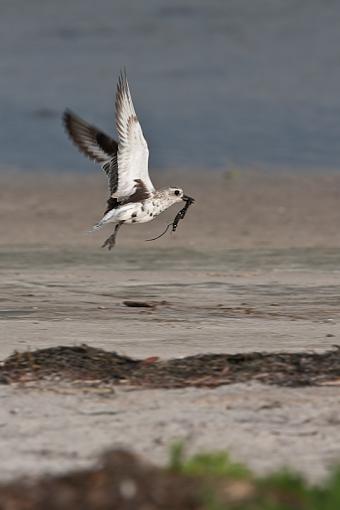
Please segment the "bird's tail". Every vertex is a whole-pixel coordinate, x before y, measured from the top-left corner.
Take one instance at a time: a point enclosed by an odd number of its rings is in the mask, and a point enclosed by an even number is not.
[[[105,222],[101,221],[98,222],[98,223],[91,228],[89,230],[90,233],[94,232],[101,229],[104,226]]]

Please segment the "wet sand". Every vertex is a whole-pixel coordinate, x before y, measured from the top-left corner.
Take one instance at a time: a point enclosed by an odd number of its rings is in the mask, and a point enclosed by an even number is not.
[[[336,175],[288,176],[275,177],[255,172],[236,172],[207,179],[203,172],[193,177],[178,174],[162,177],[163,183],[185,183],[184,190],[198,200],[174,234],[148,244],[143,240],[158,234],[175,215],[176,209],[151,224],[122,228],[116,249],[111,253],[99,248],[110,230],[87,235],[86,230],[99,218],[105,204],[105,181],[98,176],[63,175],[55,176],[8,174],[1,177],[0,199],[0,251],[1,291],[0,326],[1,330],[0,357],[4,359],[16,349],[23,350],[52,346],[87,344],[139,358],[154,356],[169,358],[205,352],[219,352],[324,350],[340,342],[340,250],[340,177]],[[314,479],[324,474],[330,463],[340,458],[338,388],[297,389],[265,388],[258,385],[238,385],[209,390],[154,390],[103,392],[64,387],[44,389],[43,383],[39,388],[1,387],[1,409],[2,445],[9,452],[0,463],[0,477],[6,478],[22,474],[57,471],[92,462],[103,448],[124,444],[159,462],[164,462],[171,441],[179,437],[187,441],[190,449],[228,448],[235,459],[245,461],[260,472],[285,463],[293,465]],[[129,307],[123,303],[127,300],[146,302],[152,307]]]

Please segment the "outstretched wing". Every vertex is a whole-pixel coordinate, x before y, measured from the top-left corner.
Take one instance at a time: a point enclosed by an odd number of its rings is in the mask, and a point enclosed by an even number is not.
[[[125,73],[121,73],[118,81],[115,105],[116,109],[116,125],[119,138],[119,143],[117,156],[118,172],[118,184],[117,189],[113,196],[119,199],[133,195],[136,190],[136,180],[141,181],[148,192],[154,191],[154,187],[150,179],[148,169],[148,161],[149,153],[147,143],[145,139],[135,111]]]
[[[118,181],[117,154],[118,148],[118,143],[113,139],[94,126],[89,124],[69,110],[65,110],[63,120],[65,128],[71,139],[80,151],[92,160],[102,164],[102,167],[108,177],[110,192],[111,195],[116,192]]]

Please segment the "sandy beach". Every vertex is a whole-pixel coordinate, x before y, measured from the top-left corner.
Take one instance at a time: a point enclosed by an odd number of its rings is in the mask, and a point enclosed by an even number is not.
[[[197,200],[176,232],[152,243],[144,240],[159,234],[176,213],[175,208],[150,224],[127,227],[121,230],[115,251],[109,252],[100,248],[110,229],[89,235],[88,230],[100,217],[106,200],[105,178],[98,175],[64,174],[58,175],[27,174],[5,172],[0,179],[0,211],[1,331],[0,356],[2,360],[16,350],[23,351],[60,345],[78,345],[83,343],[139,358],[153,356],[172,358],[206,352],[289,351],[313,350],[321,352],[339,343],[340,268],[340,176],[331,174],[296,175],[287,172],[276,176],[252,170],[213,174],[180,172],[162,173],[156,185],[183,183],[184,190]],[[236,460],[242,460],[260,473],[284,465],[293,466],[315,481],[323,476],[331,464],[340,459],[339,394],[337,387],[299,388],[264,387],[258,384],[230,385],[214,389],[138,390],[119,389],[114,392],[74,388],[66,385],[53,388],[37,384],[1,386],[1,448],[6,453],[0,462],[1,479],[63,470],[90,464],[103,449],[124,445],[159,463],[165,463],[171,442],[180,437],[191,451],[227,448]],[[130,300],[151,306],[131,307],[123,303]]]

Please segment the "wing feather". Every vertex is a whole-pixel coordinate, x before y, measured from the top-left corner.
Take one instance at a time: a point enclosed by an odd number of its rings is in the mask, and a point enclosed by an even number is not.
[[[111,195],[117,190],[118,182],[118,174],[117,159],[118,143],[109,136],[94,126],[89,124],[70,110],[66,110],[63,116],[63,120],[65,128],[71,139],[78,149],[90,159],[102,164],[102,167],[107,176],[110,190]]]
[[[148,147],[135,111],[130,92],[127,78],[125,73],[121,73],[118,81],[115,105],[116,109],[116,126],[119,139],[119,143],[117,157],[119,181],[117,189],[114,195],[122,198],[131,196],[136,190],[136,180],[142,181],[149,192],[154,191],[154,187],[150,179],[148,169],[148,162],[149,154]]]
[[[115,104],[116,114],[116,126],[119,140],[119,144],[112,138],[94,126],[88,123],[69,110],[65,111],[63,118],[65,128],[71,139],[80,151],[92,160],[100,163],[108,178],[111,200],[107,207],[115,206],[122,201],[127,202],[131,196],[133,200],[148,196],[155,189],[149,177],[148,166],[149,150],[134,108],[128,83],[126,73],[122,72],[119,77],[117,88]]]

